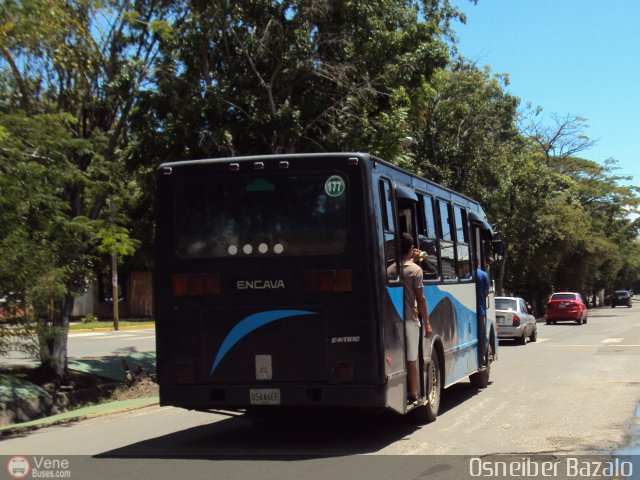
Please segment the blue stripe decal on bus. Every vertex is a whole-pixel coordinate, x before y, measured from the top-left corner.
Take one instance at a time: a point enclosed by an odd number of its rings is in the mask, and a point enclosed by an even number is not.
[[[231,330],[222,343],[213,363],[210,373],[211,376],[222,359],[234,345],[247,335],[257,329],[272,322],[283,319],[295,316],[308,315],[317,315],[319,312],[315,312],[296,310],[274,310],[253,314],[243,319]]]
[[[404,310],[403,287],[386,287],[389,296],[396,311],[401,319],[405,318],[404,317],[403,310]]]
[[[442,290],[436,286],[430,286],[428,287],[423,287],[427,304],[428,314],[430,315],[435,308],[443,299],[448,298],[450,299],[459,315],[469,315],[475,318],[476,312],[471,310],[450,293]],[[403,287],[386,287],[389,296],[400,318],[404,318],[403,311],[404,307],[403,294]]]
[[[425,295],[427,302],[428,313],[431,314],[431,311],[436,307],[439,302],[445,298],[449,298],[456,306],[457,310],[462,310],[475,314],[467,308],[450,293],[441,290],[436,286],[431,287],[424,287]],[[403,292],[403,287],[386,287],[389,296],[400,318],[404,318],[403,311],[404,307]]]
[[[447,353],[452,352],[454,353],[474,346],[477,345],[478,341],[479,340],[475,339],[470,341],[453,347],[448,349],[443,353]]]
[[[430,315],[431,312],[439,302],[446,298],[449,298],[455,306],[457,312],[464,312],[469,314],[476,315],[476,313],[472,311],[465,306],[454,296],[450,293],[442,290],[440,288],[436,287],[429,288],[425,287],[424,289],[428,307],[431,307],[428,312]]]

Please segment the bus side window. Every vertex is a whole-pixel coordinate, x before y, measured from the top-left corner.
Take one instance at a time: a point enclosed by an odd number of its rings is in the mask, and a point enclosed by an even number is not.
[[[468,219],[466,210],[460,206],[454,205],[454,214],[456,247],[457,251],[457,263],[458,273],[461,279],[471,279],[472,266],[471,265],[469,241],[468,226]]]
[[[399,233],[406,233],[404,232],[412,233],[413,231],[411,212],[411,209],[398,206]]]
[[[475,223],[472,227],[473,234],[474,248],[474,260],[478,262],[478,265],[482,265],[481,259],[483,258],[482,252],[482,248],[483,243],[481,231],[480,226]]]
[[[380,190],[381,208],[383,221],[384,255],[385,263],[384,267],[387,274],[387,281],[393,283],[397,283],[400,279],[396,261],[395,237],[396,227],[394,214],[392,190],[390,181],[385,179],[380,179]]]
[[[424,280],[436,280],[439,276],[438,251],[435,218],[432,197],[427,195],[420,195],[420,213],[418,216],[419,229],[418,248],[428,254],[428,257],[419,263],[423,270],[423,276]]]
[[[452,280],[456,279],[456,272],[455,251],[454,247],[451,217],[451,207],[449,203],[443,200],[437,200],[440,221],[440,248],[442,275],[444,280]]]

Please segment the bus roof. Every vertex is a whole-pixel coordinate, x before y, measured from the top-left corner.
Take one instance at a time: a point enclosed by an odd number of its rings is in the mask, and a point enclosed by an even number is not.
[[[471,203],[476,205],[484,218],[476,217],[474,220],[481,222],[493,233],[493,229],[486,219],[486,216],[478,201],[428,179],[413,173],[389,162],[365,152],[328,152],[326,153],[296,153],[276,154],[210,158],[202,159],[175,161],[162,163],[158,168],[159,169],[193,166],[200,166],[210,164],[235,163],[242,163],[268,160],[273,159],[288,160],[286,159],[325,158],[331,158],[336,159],[354,157],[364,161],[375,163],[379,163],[413,178],[421,182],[425,182],[436,188],[460,197]]]
[[[356,157],[363,159],[375,158],[368,153],[356,152],[332,152],[328,153],[296,153],[278,154],[258,155],[231,157],[223,157],[203,159],[177,161],[162,163],[159,168],[195,165],[213,164],[231,162],[246,162],[270,159],[316,158],[335,158]],[[376,161],[383,161],[376,158]]]
[[[198,165],[216,164],[232,162],[252,162],[271,159],[290,159],[297,158],[301,159],[308,158],[341,158],[356,157],[363,160],[379,163],[410,176],[446,191],[458,195],[471,202],[478,204],[477,200],[472,199],[461,193],[428,179],[411,172],[380,158],[365,152],[328,152],[326,153],[292,153],[261,155],[253,155],[234,157],[205,158],[194,160],[181,160],[162,163],[157,169],[161,169],[169,167],[173,168],[181,166]]]

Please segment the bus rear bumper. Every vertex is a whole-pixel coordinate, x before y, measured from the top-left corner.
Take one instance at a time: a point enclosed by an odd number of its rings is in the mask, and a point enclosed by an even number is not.
[[[165,406],[172,406],[197,410],[240,410],[256,406],[313,407],[341,407],[386,408],[387,404],[384,384],[376,385],[341,385],[160,385],[160,405]]]

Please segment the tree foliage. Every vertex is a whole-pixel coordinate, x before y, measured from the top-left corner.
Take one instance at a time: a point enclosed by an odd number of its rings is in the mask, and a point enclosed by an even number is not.
[[[112,212],[105,208],[109,198],[128,196],[124,155],[129,143],[129,118],[141,85],[147,77],[161,37],[164,15],[171,14],[158,3],[141,1],[133,5],[128,1],[94,0],[70,1],[58,0],[9,0],[0,4],[0,63],[5,79],[0,86],[0,116],[5,129],[1,154],[7,168],[3,173],[6,183],[13,186],[20,183],[22,174],[38,172],[45,178],[50,174],[55,177],[34,191],[50,197],[49,209],[56,207],[52,217],[42,216],[47,222],[45,236],[39,238],[41,227],[37,222],[11,223],[7,226],[11,234],[1,240],[14,242],[10,237],[20,231],[28,238],[38,239],[50,260],[48,274],[53,275],[57,287],[45,295],[48,307],[32,302],[34,316],[52,327],[41,349],[44,371],[62,382],[68,381],[66,362],[66,333],[74,295],[82,291],[84,284],[96,267],[97,248],[105,223],[114,222]],[[38,199],[25,204],[37,209],[43,202]],[[29,276],[28,283],[37,284],[40,277]],[[24,296],[33,285],[15,291]],[[6,276],[17,275],[14,270],[5,270]],[[126,229],[126,223],[118,226]]]
[[[615,161],[610,159],[601,164],[573,156],[548,156],[549,146],[540,144],[538,138],[529,138],[530,143],[523,153],[534,161],[532,174],[524,183],[514,184],[511,196],[522,204],[513,218],[500,221],[509,240],[512,257],[505,284],[535,300],[539,306],[551,291],[565,290],[582,292],[586,298],[603,289],[609,292],[617,288],[637,288],[640,276],[622,273],[625,263],[635,262],[638,240],[637,222],[632,221],[630,214],[638,210],[637,188],[622,185],[628,179],[614,175]],[[558,124],[558,131],[566,126],[564,121]],[[521,230],[512,228],[521,223]]]
[[[135,117],[140,143],[139,163],[169,158],[190,158],[245,154],[337,150],[369,150],[394,156],[409,100],[408,92],[421,85],[437,69],[446,66],[450,53],[443,37],[449,34],[448,22],[459,14],[447,4],[431,0],[423,4],[401,0],[376,0],[369,2],[355,2],[348,0],[314,0],[300,1],[240,0],[236,1],[190,2],[180,23],[175,24],[172,40],[162,45],[160,59],[155,71],[155,87],[145,94]]]
[[[479,200],[490,209],[497,199],[491,197],[491,192],[509,184],[508,172],[521,147],[519,133],[515,127],[518,99],[506,93],[504,88],[509,79],[502,75],[492,76],[487,68],[481,70],[472,65],[459,62],[448,69],[436,71],[428,85],[424,90],[423,103],[414,124],[417,129],[414,134],[417,140],[416,155],[416,166],[422,174],[456,190],[464,192]]]

